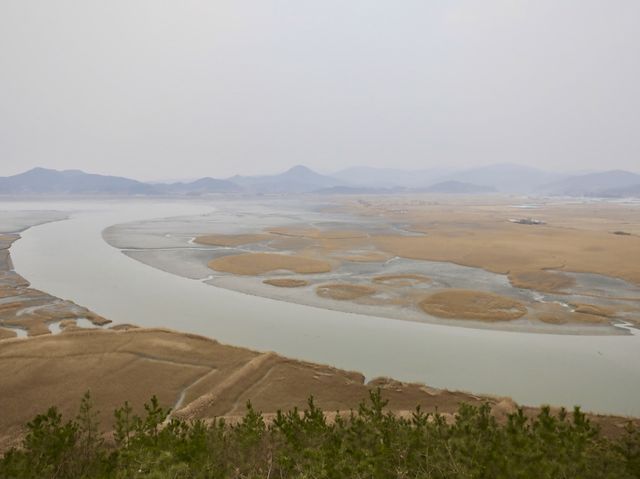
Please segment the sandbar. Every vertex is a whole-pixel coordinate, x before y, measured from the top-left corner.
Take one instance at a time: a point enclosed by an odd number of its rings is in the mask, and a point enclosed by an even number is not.
[[[267,284],[272,286],[288,288],[294,288],[307,286],[309,284],[308,281],[300,279],[284,278],[274,278],[272,279],[268,279],[263,281],[264,284]]]
[[[511,298],[487,292],[451,289],[438,292],[431,295],[420,302],[420,307],[428,314],[444,318],[477,320],[484,321],[510,321],[524,316],[527,311],[523,304]]]
[[[244,253],[244,254],[224,256],[213,260],[208,263],[210,268],[217,271],[241,275],[258,275],[280,270],[285,270],[300,274],[306,274],[323,273],[331,271],[331,266],[329,262],[308,257],[303,256],[272,253]]]
[[[352,300],[367,296],[370,296],[376,293],[376,289],[370,286],[351,284],[339,284],[327,284],[319,286],[316,290],[316,294],[321,297],[337,300]]]
[[[194,239],[194,243],[206,245],[221,246],[228,246],[230,247],[261,242],[270,239],[270,235],[264,234],[239,234],[235,235],[215,234],[210,235],[205,235],[199,236]]]

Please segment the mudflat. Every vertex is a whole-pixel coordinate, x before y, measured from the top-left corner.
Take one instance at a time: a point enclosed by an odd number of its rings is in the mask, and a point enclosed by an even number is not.
[[[640,268],[628,258],[640,257],[640,205],[609,202],[571,202],[543,199],[533,205],[516,198],[401,195],[386,197],[328,197],[322,210],[305,201],[273,217],[279,223],[269,227],[270,215],[255,216],[257,228],[251,232],[251,220],[242,225],[242,232],[235,233],[233,226],[217,221],[220,232],[208,231],[204,224],[194,242],[226,249],[206,264],[215,272],[210,283],[278,299],[290,299],[269,286],[294,286],[286,276],[292,273],[304,274],[306,283],[295,282],[297,302],[322,307],[321,299],[332,300],[325,307],[357,312],[365,305],[367,314],[375,314],[375,305],[383,316],[420,321],[449,320],[478,321],[496,326],[518,319],[517,328],[534,330],[542,325],[558,325],[558,332],[567,324],[591,326],[623,321],[640,324]],[[460,290],[476,291],[475,298],[493,298],[485,306],[495,305],[498,296],[516,306],[508,313],[501,307],[483,314],[470,312],[468,292],[461,296]],[[264,277],[262,288],[251,281],[229,281],[226,275]],[[606,315],[570,306],[587,303],[607,311]],[[442,290],[453,290],[434,298],[441,302],[438,309],[425,298]],[[252,216],[251,209],[242,213],[245,220]]]
[[[0,377],[0,451],[16,444],[24,434],[24,425],[36,415],[55,405],[66,417],[74,417],[83,393],[90,391],[103,425],[108,428],[113,424],[112,411],[127,400],[139,414],[145,401],[155,394],[164,407],[171,407],[173,416],[189,419],[204,419],[223,416],[234,418],[243,414],[246,401],[251,400],[257,410],[270,414],[295,407],[303,408],[310,394],[326,411],[351,410],[367,397],[369,388],[380,388],[393,410],[412,410],[419,404],[426,411],[453,413],[461,402],[476,404],[486,400],[497,408],[497,415],[506,402],[514,409],[513,401],[489,397],[482,398],[466,393],[431,389],[419,384],[402,383],[382,377],[366,383],[363,375],[326,366],[285,358],[276,354],[223,345],[212,339],[168,330],[138,328],[134,325],[123,324],[105,328],[111,322],[82,307],[30,288],[28,282],[11,269],[9,247],[20,235],[0,235],[0,288],[2,295],[0,306],[0,368],[7,373]],[[80,319],[91,319],[94,328],[82,328],[77,324]],[[8,327],[15,326],[26,332],[27,338],[16,338],[16,333]],[[60,332],[52,334],[50,323],[57,323]]]
[[[187,418],[236,417],[242,413],[245,400],[251,399],[257,409],[267,413],[296,406],[303,406],[309,394],[313,394],[318,404],[326,410],[349,410],[367,395],[367,389],[380,387],[393,411],[410,411],[419,403],[425,411],[438,410],[446,415],[454,412],[461,401],[476,404],[486,401],[490,404],[496,417],[503,418],[505,413],[515,410],[516,405],[509,399],[432,389],[422,384],[404,383],[382,378],[366,382],[361,374],[282,357],[276,354],[223,345],[211,339],[167,330],[139,329],[132,325],[118,325],[111,329],[104,327],[85,329],[79,327],[79,318],[68,317],[59,321],[60,333],[52,335],[49,329],[43,334],[22,339],[1,339],[0,364],[9,373],[0,378],[0,406],[5,413],[0,419],[0,449],[18,441],[25,421],[52,405],[58,406],[68,416],[75,414],[79,399],[90,388],[98,409],[103,412],[103,423],[108,425],[111,411],[127,399],[137,408],[153,394],[158,395],[163,406],[174,408],[174,415]],[[414,294],[409,300],[418,302],[433,292],[430,288],[442,280],[412,273],[396,273],[400,278],[387,278],[359,285],[381,293],[383,297],[395,290],[404,295],[407,285]],[[14,272],[7,269],[4,273],[15,281],[4,286],[3,293],[11,305],[20,288],[29,288],[28,283]],[[613,434],[619,433],[626,422],[625,418],[591,415],[593,419]],[[315,295],[315,287],[322,284],[338,284],[344,289],[343,282],[327,283],[321,274],[308,276],[309,286],[299,288]],[[589,309],[587,316],[607,321],[603,310]],[[380,277],[375,268],[367,273],[371,278]],[[599,306],[584,302],[575,307]],[[270,273],[268,277],[277,279],[279,273]],[[7,250],[4,263],[10,264]],[[48,301],[60,301],[50,296]]]

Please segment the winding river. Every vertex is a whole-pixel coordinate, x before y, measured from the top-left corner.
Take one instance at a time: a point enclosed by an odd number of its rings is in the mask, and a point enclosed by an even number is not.
[[[130,258],[104,241],[101,233],[107,227],[118,223],[171,216],[203,214],[215,208],[215,202],[143,200],[74,202],[1,202],[0,209],[22,210],[29,209],[69,211],[70,219],[40,225],[26,230],[11,249],[15,267],[34,287],[85,306],[115,322],[167,328],[209,336],[222,342],[259,350],[273,350],[283,355],[362,372],[370,379],[377,376],[388,376],[407,381],[418,381],[436,387],[510,396],[524,404],[549,403],[568,406],[579,404],[586,409],[606,413],[640,415],[640,335],[598,336],[558,335],[485,330],[395,320],[327,310],[254,296],[219,288],[152,268]]]

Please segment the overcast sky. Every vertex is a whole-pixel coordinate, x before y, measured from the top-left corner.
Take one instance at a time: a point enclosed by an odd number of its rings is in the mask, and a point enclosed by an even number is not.
[[[276,172],[300,163],[325,172],[353,165],[423,168],[446,165],[461,167],[508,161],[561,170],[622,168],[640,171],[640,0],[385,0],[174,0],[0,0],[0,175],[14,174],[35,166],[124,175],[147,180]]]

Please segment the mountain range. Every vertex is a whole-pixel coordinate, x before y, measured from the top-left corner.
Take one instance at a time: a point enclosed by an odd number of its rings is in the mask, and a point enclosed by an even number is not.
[[[61,195],[148,196],[157,195],[184,196],[195,196],[211,194],[295,194],[308,193],[331,194],[382,194],[419,192],[445,194],[472,194],[495,193],[534,194],[550,196],[599,197],[640,197],[640,174],[617,170],[580,174],[559,174],[530,167],[511,164],[498,164],[457,171],[443,168],[438,169],[408,170],[361,167],[348,168],[330,175],[322,175],[300,164],[280,174],[255,176],[235,176],[225,179],[205,177],[193,181],[162,183],[148,183],[122,177],[86,173],[79,170],[57,170],[36,168],[14,176],[0,177],[0,195]]]

